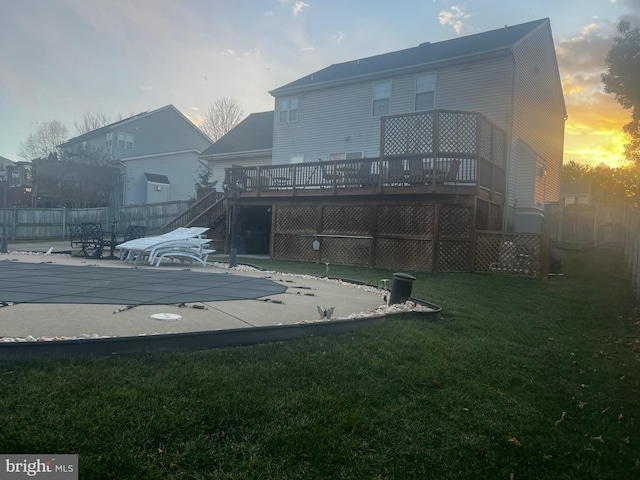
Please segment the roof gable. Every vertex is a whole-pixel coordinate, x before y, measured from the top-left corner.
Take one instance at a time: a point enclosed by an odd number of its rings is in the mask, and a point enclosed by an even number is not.
[[[143,112],[121,120],[117,121],[73,138],[58,146],[60,149],[95,137],[112,131],[118,127],[137,121],[143,118],[158,114],[167,111],[171,111],[184,120],[190,126],[198,132],[201,136],[210,142],[211,140],[206,135],[172,104],[170,104],[154,110]]]
[[[274,111],[252,113],[212,145],[202,152],[201,156],[208,156],[265,150],[270,150],[273,146],[273,137]]]
[[[539,26],[550,23],[547,18],[513,26],[439,42],[433,43],[426,42],[416,47],[332,65],[274,90],[269,93],[275,96],[297,89],[311,88],[334,82],[373,75],[451,60],[469,61],[469,57],[501,51],[509,51],[513,46]]]

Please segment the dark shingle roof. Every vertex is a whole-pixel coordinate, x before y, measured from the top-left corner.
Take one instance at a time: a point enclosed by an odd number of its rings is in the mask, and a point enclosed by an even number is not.
[[[511,48],[517,42],[539,26],[549,22],[547,18],[513,26],[439,42],[422,44],[416,47],[332,65],[274,90],[270,93],[277,95],[289,90],[314,86],[347,79],[354,78],[423,65],[459,58],[463,58]]]
[[[202,152],[201,156],[206,156],[265,150],[271,149],[273,145],[273,134],[274,112],[272,111],[251,114],[216,142],[212,145]]]

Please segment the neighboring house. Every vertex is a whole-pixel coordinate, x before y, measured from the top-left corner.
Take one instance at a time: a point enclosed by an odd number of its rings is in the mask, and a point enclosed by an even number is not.
[[[438,109],[481,113],[506,133],[506,165],[507,187],[503,216],[507,228],[512,229],[517,213],[542,212],[544,202],[559,201],[564,131],[566,112],[549,19],[544,19],[436,43],[426,42],[416,47],[329,66],[272,91],[275,101],[273,164],[295,162],[381,156],[381,117]]]
[[[562,200],[561,204],[565,206],[577,204],[584,205],[591,205],[592,201],[592,193],[591,180],[585,179],[580,180],[576,179],[563,179],[562,184]]]
[[[0,167],[4,168],[6,170],[7,166],[12,167],[16,165],[16,163],[4,157],[0,156]]]
[[[251,114],[199,155],[201,160],[210,162],[212,169],[211,182],[215,181],[217,190],[221,190],[225,177],[225,169],[237,165],[248,167],[268,165],[272,164],[272,156],[274,111],[263,112]]]
[[[15,162],[5,157],[0,156],[0,181],[6,180],[7,194],[6,200],[8,205],[15,206],[19,206],[23,205],[27,206],[31,206],[31,184],[29,180],[30,176],[30,162],[19,161]]]
[[[62,157],[85,163],[104,163],[108,161],[117,160],[124,173],[121,197],[124,205],[154,203],[187,199],[195,197],[195,184],[200,164],[197,156],[211,144],[211,140],[173,105],[168,105],[155,110],[142,113],[83,134],[68,141],[58,147],[61,151]],[[164,177],[167,183],[160,184],[148,178]]]

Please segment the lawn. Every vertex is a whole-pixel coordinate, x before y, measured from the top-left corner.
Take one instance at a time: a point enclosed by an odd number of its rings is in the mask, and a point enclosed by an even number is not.
[[[551,277],[549,282],[485,275],[416,273],[413,295],[443,306],[443,320],[433,322],[404,318],[390,320],[382,326],[355,333],[254,346],[197,352],[152,353],[111,357],[0,361],[0,453],[78,453],[82,479],[399,479],[640,479],[640,317],[622,258],[607,252],[571,252],[563,263],[564,276]],[[377,283],[391,272],[329,265],[329,275]],[[279,270],[324,275],[326,265],[263,261],[262,266]]]

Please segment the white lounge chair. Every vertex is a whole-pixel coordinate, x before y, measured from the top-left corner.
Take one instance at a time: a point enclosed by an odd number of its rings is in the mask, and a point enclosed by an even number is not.
[[[202,248],[202,246],[207,244],[211,240],[201,237],[209,229],[202,227],[181,227],[171,232],[157,236],[140,238],[121,243],[115,247],[120,250],[120,259],[137,263],[140,263],[144,258],[148,259],[148,263],[153,264],[156,253],[159,249],[168,248],[179,249]]]
[[[155,252],[153,260],[158,267],[164,258],[168,258],[173,261],[176,257],[181,261],[190,260],[190,262],[196,261],[205,266],[209,255],[216,250],[204,248],[207,243],[203,243],[198,246],[175,245],[171,247],[165,247],[157,249]]]

